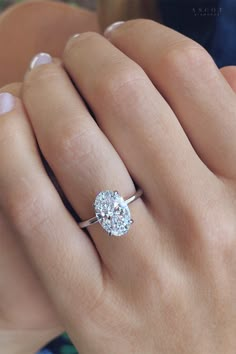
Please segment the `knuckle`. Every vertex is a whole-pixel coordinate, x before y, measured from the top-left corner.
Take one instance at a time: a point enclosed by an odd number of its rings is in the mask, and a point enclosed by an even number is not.
[[[101,74],[100,78],[94,82],[94,95],[102,100],[106,100],[112,97],[116,97],[120,96],[125,97],[136,89],[137,85],[137,81],[142,81],[146,78],[143,70],[137,65],[128,61],[125,60],[117,62],[112,62],[112,65],[107,66]],[[101,77],[103,78],[101,81]]]
[[[26,75],[26,77],[23,88],[23,94],[24,96],[31,92],[32,88],[40,86],[43,83],[58,80],[58,68],[56,64],[52,63],[51,64],[41,65],[35,68],[30,72]]]
[[[215,248],[215,250],[223,256],[228,253],[235,249],[236,243],[235,239],[236,229],[236,224],[234,220],[229,216],[231,215],[226,215],[225,210],[222,210],[222,213],[213,214],[212,218],[212,222],[213,226],[212,227],[208,232],[208,239],[210,242],[210,246]]]
[[[84,163],[93,156],[96,148],[96,136],[94,136],[93,128],[90,130],[85,127],[79,127],[73,122],[62,129],[62,133],[57,136],[51,144],[48,150],[51,155],[51,159],[58,162],[66,165],[75,163],[79,161],[80,165]]]
[[[162,56],[161,60],[162,64],[170,73],[170,75],[174,74],[174,77],[179,76],[184,76],[189,75],[193,69],[196,70],[202,70],[207,67],[208,68],[213,63],[212,59],[205,49],[194,41],[184,39],[182,41],[168,49],[166,51]]]
[[[201,217],[196,220],[197,226],[193,229],[197,229],[199,234],[199,239],[204,249],[211,252],[216,255],[216,259],[219,261],[224,261],[226,259],[228,254],[232,253],[232,250],[236,254],[236,242],[235,238],[236,230],[236,225],[234,213],[231,206],[225,204],[222,206],[217,203],[217,205],[212,204],[210,207],[203,208],[204,215],[201,212]]]
[[[37,187],[30,191],[28,188],[24,188],[20,184],[17,189],[9,196],[6,205],[6,211],[8,216],[11,223],[17,231],[23,234],[30,235],[33,230],[38,229],[44,225],[45,228],[47,225],[53,210],[54,206],[52,195],[42,187],[41,188]]]

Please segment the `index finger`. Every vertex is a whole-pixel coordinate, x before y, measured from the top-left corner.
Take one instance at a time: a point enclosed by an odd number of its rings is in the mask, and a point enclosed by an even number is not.
[[[22,242],[39,277],[56,307],[63,321],[70,324],[75,320],[78,326],[87,313],[87,309],[91,307],[98,297],[102,290],[102,271],[100,261],[92,242],[78,226],[65,207],[44,169],[37,149],[37,145],[21,101],[15,97],[15,104],[9,112],[1,115],[0,122],[0,206]],[[75,308],[70,304],[76,304]]]

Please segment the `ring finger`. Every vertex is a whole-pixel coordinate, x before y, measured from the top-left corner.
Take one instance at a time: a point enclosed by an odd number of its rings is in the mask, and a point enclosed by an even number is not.
[[[41,150],[56,176],[59,183],[71,204],[82,220],[94,216],[94,211],[92,205],[97,194],[103,190],[118,190],[122,196],[129,197],[135,193],[135,187],[125,166],[117,153],[106,137],[99,128],[82,101],[65,72],[60,65],[53,63],[37,67],[27,74],[23,90],[24,101],[28,112]],[[119,261],[119,270],[127,262],[121,264],[120,260],[132,258],[132,249],[136,254],[141,247],[137,247],[140,241],[138,237],[131,236],[150,222],[144,204],[140,200],[130,207],[134,213],[135,222],[130,231],[129,237],[116,242],[115,237],[109,239],[99,225],[90,226],[89,231],[105,264],[109,264],[110,267],[116,266]],[[142,239],[142,250],[145,244]]]

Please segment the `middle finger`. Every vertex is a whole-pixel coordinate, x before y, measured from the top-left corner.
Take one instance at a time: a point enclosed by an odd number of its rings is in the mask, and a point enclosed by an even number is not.
[[[176,201],[179,208],[179,201],[185,200],[189,204],[194,198],[193,193],[202,193],[206,187],[205,183],[200,183],[196,186],[196,181],[209,181],[211,173],[198,157],[187,137],[178,120],[168,104],[156,89],[141,67],[134,62],[100,35],[93,33],[85,33],[71,39],[68,43],[64,53],[64,59],[66,67],[80,91],[92,109],[101,128],[109,138],[128,168],[131,174],[141,187],[145,190],[152,205],[156,205],[159,213],[168,210],[171,202]]]

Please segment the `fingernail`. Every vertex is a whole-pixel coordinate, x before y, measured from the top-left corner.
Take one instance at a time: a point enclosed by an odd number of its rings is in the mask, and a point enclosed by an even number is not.
[[[123,24],[126,22],[123,21],[120,21],[116,22],[107,27],[105,31],[104,32],[104,36],[108,38],[110,37],[111,33]]]
[[[80,33],[78,33],[73,35],[69,38],[72,39],[76,38],[80,36]]]
[[[46,53],[40,53],[35,56],[34,57],[31,61],[30,66],[30,70],[32,70],[37,67],[41,65],[48,64],[52,63],[52,58],[50,54]]]
[[[15,97],[11,94],[7,92],[5,92],[0,94],[0,115],[2,115],[9,112],[14,108],[15,104]]]
[[[70,47],[71,41],[72,41],[80,36],[80,33],[77,33],[73,35],[69,37],[69,38],[66,44],[65,49],[66,50]]]

